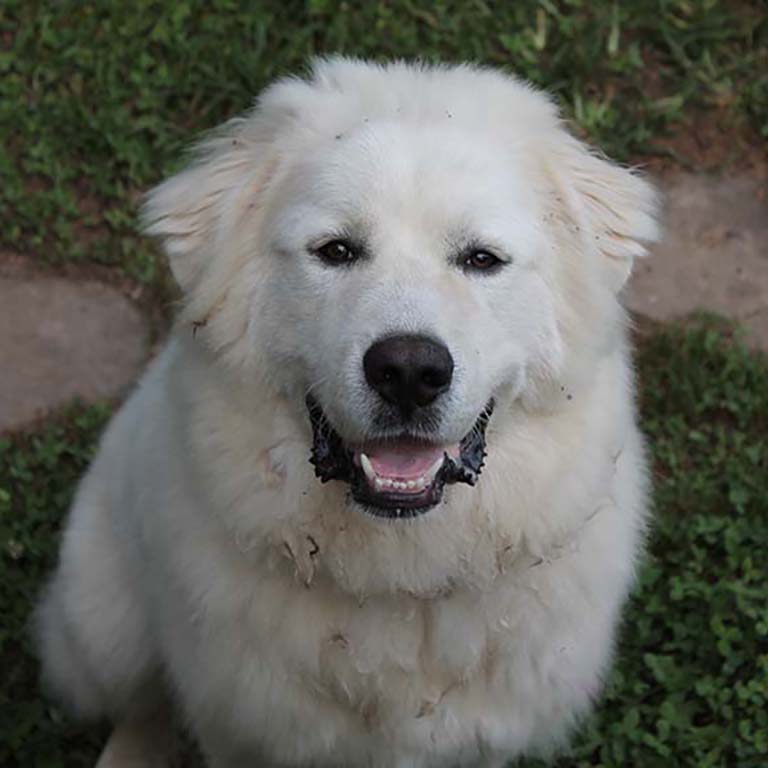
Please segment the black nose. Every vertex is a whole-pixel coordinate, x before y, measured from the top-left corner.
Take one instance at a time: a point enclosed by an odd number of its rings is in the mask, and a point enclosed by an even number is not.
[[[443,344],[422,335],[400,335],[386,338],[373,344],[364,355],[363,362],[366,381],[386,401],[396,405],[407,414],[417,407],[428,405],[450,387],[454,365],[450,352]]]

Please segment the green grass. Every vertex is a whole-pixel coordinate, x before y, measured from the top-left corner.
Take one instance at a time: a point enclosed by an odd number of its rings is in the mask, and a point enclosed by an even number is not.
[[[554,92],[583,133],[619,159],[655,152],[654,141],[695,107],[725,106],[735,125],[747,121],[768,137],[768,13],[762,0],[559,0],[517,0],[503,4],[480,0],[440,0],[436,2],[306,0],[162,2],[3,0],[0,13],[0,245],[50,263],[93,262],[112,265],[138,280],[154,284],[160,273],[155,252],[136,235],[135,209],[138,196],[178,164],[182,150],[198,133],[249,107],[260,88],[275,76],[298,69],[312,54],[338,52],[382,58],[419,56],[426,59],[472,60],[517,72]]]
[[[654,465],[656,514],[648,555],[624,623],[618,658],[599,711],[584,727],[570,756],[557,761],[558,768],[630,766],[637,768],[764,766],[768,748],[768,407],[768,358],[747,352],[723,323],[701,320],[689,326],[657,330],[642,341],[638,356],[643,423],[651,441]],[[104,731],[75,729],[56,709],[43,703],[36,686],[36,671],[25,630],[30,607],[41,582],[54,561],[59,528],[77,478],[86,465],[107,412],[103,407],[70,411],[33,434],[18,434],[0,443],[0,596],[4,620],[0,638],[0,667],[5,671],[0,703],[0,763],[7,768],[86,768]]]
[[[62,715],[45,701],[39,690],[37,668],[32,653],[28,629],[30,611],[45,577],[55,562],[60,527],[77,482],[92,455],[98,435],[109,414],[107,407],[70,408],[37,432],[0,440],[0,615],[0,668],[3,674],[0,691],[0,765],[10,768],[64,768],[94,765],[98,742],[105,736],[99,728],[84,730],[65,722]]]

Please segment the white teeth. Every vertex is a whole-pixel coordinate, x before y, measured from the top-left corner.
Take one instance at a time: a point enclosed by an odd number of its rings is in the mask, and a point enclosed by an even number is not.
[[[370,460],[365,453],[360,453],[360,460],[361,466],[365,474],[369,481],[376,481],[376,475]]]
[[[378,490],[385,488],[391,487],[393,483],[390,479],[375,476],[374,481],[373,479],[375,489]]]
[[[361,467],[368,481],[376,491],[390,490],[415,492],[421,491],[430,486],[443,464],[445,456],[438,458],[422,476],[407,480],[395,480],[377,475],[369,458],[365,453],[360,453],[359,458]]]

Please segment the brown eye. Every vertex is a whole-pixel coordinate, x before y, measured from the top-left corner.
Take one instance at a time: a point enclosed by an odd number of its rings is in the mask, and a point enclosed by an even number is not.
[[[328,265],[337,266],[349,264],[357,260],[359,253],[351,244],[344,240],[333,240],[315,249],[314,254]]]
[[[494,270],[501,266],[502,261],[488,251],[480,250],[474,250],[464,255],[461,264],[465,271],[489,272]]]

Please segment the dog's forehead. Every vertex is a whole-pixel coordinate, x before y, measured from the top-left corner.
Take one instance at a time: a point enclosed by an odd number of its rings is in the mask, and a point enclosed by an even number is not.
[[[540,204],[531,182],[530,159],[519,149],[496,140],[492,133],[481,134],[446,123],[415,124],[404,121],[382,121],[363,124],[335,136],[331,144],[305,158],[300,172],[303,201],[342,217],[363,217],[374,220],[415,215],[434,226],[460,225],[466,222],[491,223],[496,219],[525,218],[529,220],[536,215]]]

